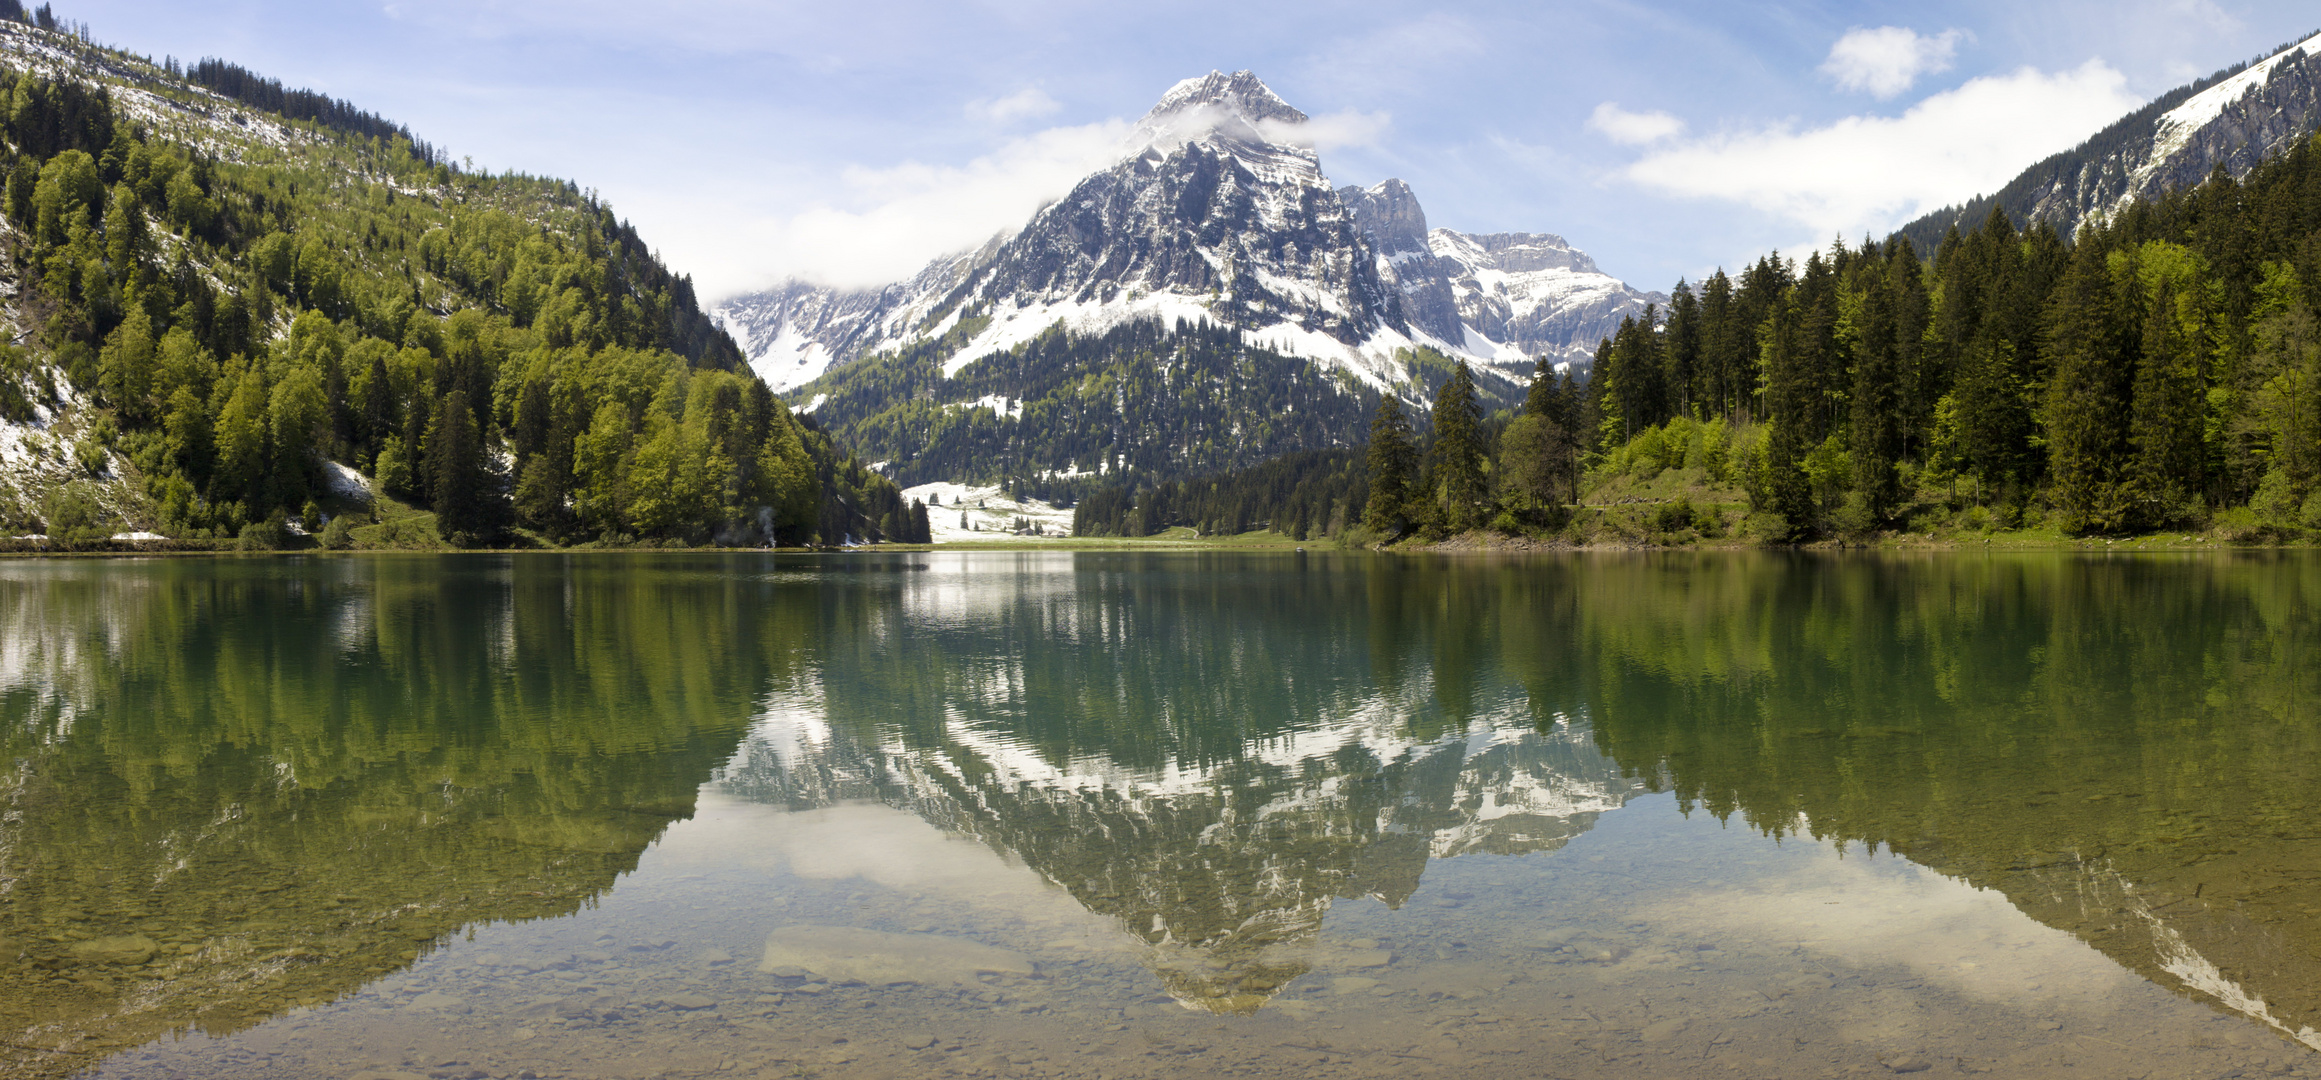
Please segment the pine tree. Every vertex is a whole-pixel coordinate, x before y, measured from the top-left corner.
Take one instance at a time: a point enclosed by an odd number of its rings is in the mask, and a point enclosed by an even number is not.
[[[2100,242],[2083,238],[2052,303],[2047,340],[2047,364],[2051,372],[2045,411],[2045,425],[2053,484],[2052,493],[2063,531],[2078,533],[2116,530],[2126,522],[2119,482],[2127,448],[2125,436],[2129,420],[2128,377],[2135,367],[2134,358],[2125,354],[2107,254]]]
[[[464,545],[483,540],[490,524],[485,504],[484,447],[465,393],[456,390],[446,395],[437,414],[436,430],[429,451],[434,473],[434,501],[438,533],[447,540]]]
[[[1864,292],[1860,305],[1848,443],[1854,469],[1854,487],[1870,525],[1881,523],[1891,516],[1902,496],[1897,466],[1903,452],[1902,342],[1897,341],[1894,295],[1883,264],[1866,267]]]
[[[1480,524],[1486,493],[1483,468],[1485,454],[1480,427],[1482,418],[1470,369],[1462,360],[1434,403],[1431,418],[1435,438],[1431,466],[1434,484],[1429,493],[1437,499],[1443,524],[1452,532],[1461,532]]]
[[[1672,293],[1665,333],[1665,397],[1669,415],[1691,417],[1701,415],[1702,405],[1696,396],[1704,363],[1701,306],[1690,285],[1680,278]]]
[[[1803,466],[1813,444],[1807,433],[1813,408],[1814,391],[1798,359],[1798,339],[1806,334],[1796,297],[1785,297],[1774,310],[1763,335],[1765,345],[1764,366],[1766,385],[1763,395],[1770,422],[1762,489],[1754,494],[1767,508],[1783,517],[1791,537],[1803,537],[1816,530],[1819,516]]]
[[[1398,535],[1407,527],[1411,494],[1410,487],[1417,458],[1408,422],[1399,399],[1390,392],[1382,395],[1372,421],[1367,459],[1370,492],[1363,519],[1366,528],[1387,537]],[[1149,528],[1157,533],[1162,527],[1156,520]]]
[[[2130,481],[2130,498],[2136,522],[2146,527],[2165,527],[2186,498],[2204,489],[2205,450],[2202,424],[2205,401],[2196,353],[2179,320],[2178,295],[2172,284],[2162,278],[2149,302],[2135,378],[2130,439],[2135,456]]]
[[[1699,302],[1701,329],[1701,363],[1696,375],[1695,399],[1704,414],[1712,418],[1730,416],[1740,408],[1742,395],[1741,370],[1744,366],[1745,328],[1741,326],[1735,306],[1732,280],[1719,268],[1704,281]]]
[[[1554,461],[1561,484],[1561,502],[1576,502],[1583,458],[1586,451],[1585,433],[1588,429],[1586,411],[1586,394],[1573,372],[1567,366],[1558,382],[1558,391],[1554,399],[1556,410],[1553,416],[1561,431]]]

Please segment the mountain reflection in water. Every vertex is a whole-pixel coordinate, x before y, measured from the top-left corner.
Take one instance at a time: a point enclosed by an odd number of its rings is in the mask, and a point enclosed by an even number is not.
[[[607,893],[699,795],[776,810],[747,828],[883,804],[1030,870],[1114,932],[1170,997],[1209,1014],[1252,1015],[1315,972],[1359,970],[1388,954],[1324,933],[1334,903],[1411,901],[1437,859],[1505,856],[1544,897],[1563,846],[1639,795],[1670,792],[1688,814],[1767,836],[1886,853],[1983,890],[2155,983],[2313,1046],[2321,1019],[2321,836],[2309,826],[2321,759],[2310,712],[2312,608],[2321,562],[2306,556],[2138,560],[2065,557],[1584,556],[1500,561],[1249,555],[905,555],[827,559],[677,555],[0,564],[0,721],[13,769],[0,782],[0,1071],[63,1075],[171,1031],[226,1032],[355,992],[473,926],[570,915]],[[1653,898],[1655,917],[1698,925],[1780,924],[1795,913],[1747,907],[1708,886]],[[1930,967],[1905,936],[1876,947],[1875,919],[1819,947]],[[1559,913],[1541,908],[1535,926],[1498,925],[1508,941],[1557,942]],[[2052,942],[2020,947],[2073,971]]]

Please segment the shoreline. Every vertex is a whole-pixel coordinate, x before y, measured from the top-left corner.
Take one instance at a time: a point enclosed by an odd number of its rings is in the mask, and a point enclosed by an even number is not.
[[[623,546],[327,549],[317,546],[243,551],[226,542],[176,541],[82,541],[47,545],[36,542],[0,542],[0,559],[331,557],[398,555],[584,555],[695,554],[854,555],[948,552],[1203,552],[1220,551],[1465,556],[1629,553],[1844,552],[1867,553],[2005,552],[2102,553],[2245,553],[2314,550],[2317,542],[2232,541],[2197,535],[2077,539],[2007,533],[1981,537],[1884,536],[1868,540],[1824,540],[1798,544],[1772,544],[1749,541],[1711,540],[1664,544],[1635,541],[1576,543],[1566,539],[1470,533],[1435,541],[1346,548],[1326,539],[1303,541],[1256,535],[1191,539],[1092,537],[1059,537],[924,544],[882,544],[844,548],[790,547],[768,548]]]

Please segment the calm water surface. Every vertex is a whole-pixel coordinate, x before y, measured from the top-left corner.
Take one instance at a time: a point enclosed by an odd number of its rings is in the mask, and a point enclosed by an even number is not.
[[[1587,556],[1503,562],[1313,555],[540,556],[0,563],[0,1076],[149,1078],[1181,1076],[1806,1077],[1901,1073],[2113,1077],[2321,1076],[2320,558]]]

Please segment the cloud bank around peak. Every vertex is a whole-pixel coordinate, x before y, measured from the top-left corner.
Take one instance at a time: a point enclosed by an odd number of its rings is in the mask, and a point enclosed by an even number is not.
[[[1119,160],[1130,147],[1135,126],[1118,118],[1091,124],[1053,127],[1010,139],[961,166],[918,163],[846,166],[830,188],[846,192],[844,200],[826,199],[784,216],[759,218],[733,233],[674,238],[700,268],[709,292],[721,295],[769,286],[792,277],[845,288],[876,287],[907,279],[938,257],[975,248],[997,234],[1024,226],[1042,206],[1067,194],[1079,180]],[[1376,146],[1392,123],[1387,113],[1343,110],[1296,123],[1260,122],[1258,132],[1270,141],[1327,152],[1342,148]],[[1053,100],[1034,87],[1007,97],[971,102],[963,108],[970,121],[997,125],[1048,111]],[[1196,115],[1174,133],[1177,139],[1196,136],[1202,119]]]
[[[1321,153],[1344,149],[1377,146],[1391,125],[1391,116],[1383,112],[1365,112],[1349,109],[1333,113],[1313,116],[1303,123],[1260,122],[1259,132],[1271,142],[1308,148]]]
[[[2123,74],[2097,59],[2054,74],[2026,68],[2007,74],[1982,77],[1923,99],[1898,116],[1856,115],[1807,129],[1781,125],[1662,144],[1615,174],[1620,178],[1678,197],[1737,202],[1807,228],[1817,237],[1880,235],[1921,214],[1999,188],[2032,162],[2069,148],[2141,104]]]
[[[1115,161],[1130,125],[1117,119],[1084,125],[1055,127],[1007,140],[992,151],[960,165],[907,162],[884,166],[853,165],[842,169],[834,187],[847,193],[844,200],[825,200],[784,216],[764,217],[742,225],[740,235],[704,236],[685,247],[717,258],[731,256],[732,266],[706,266],[700,276],[720,295],[769,286],[785,278],[796,277],[838,287],[875,287],[910,278],[934,258],[970,249],[1029,220],[1041,206],[1069,192],[1078,179]]]

